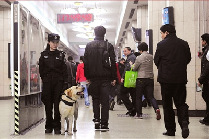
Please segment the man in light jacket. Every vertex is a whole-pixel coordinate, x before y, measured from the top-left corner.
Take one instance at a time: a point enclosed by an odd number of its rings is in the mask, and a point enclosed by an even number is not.
[[[154,92],[154,83],[153,64],[153,56],[147,52],[148,50],[148,45],[144,42],[142,42],[139,46],[138,44],[138,49],[141,55],[137,57],[133,68],[133,71],[138,71],[138,76],[136,82],[136,113],[137,111],[136,119],[142,119],[142,94],[145,93],[147,93],[143,95],[146,95],[149,102],[151,102],[154,109],[156,113],[156,119],[159,120],[161,119],[160,110],[157,103],[156,99],[155,99],[153,94]],[[132,64],[132,62],[129,63]]]

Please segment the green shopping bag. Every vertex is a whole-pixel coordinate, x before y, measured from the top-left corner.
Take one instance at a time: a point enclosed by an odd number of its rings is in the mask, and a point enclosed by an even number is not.
[[[124,86],[125,87],[129,88],[130,87],[136,88],[134,87],[136,87],[136,83],[137,75],[138,75],[137,71],[132,71],[132,67],[130,71],[126,71],[125,73]]]

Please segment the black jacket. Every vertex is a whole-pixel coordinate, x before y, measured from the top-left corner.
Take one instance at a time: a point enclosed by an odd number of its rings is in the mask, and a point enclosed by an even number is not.
[[[124,72],[125,67],[123,63],[122,65],[119,61],[118,63],[118,67],[121,78]]]
[[[48,81],[51,79],[46,77],[51,77],[61,80],[59,81],[67,82],[67,68],[65,62],[65,57],[64,52],[56,50],[57,51],[52,51],[46,50],[41,53],[41,57],[39,59],[39,68],[40,78],[41,76],[43,83],[44,81]]]
[[[74,62],[68,61],[66,61],[67,70],[68,76],[68,83],[75,85],[76,85],[76,79],[75,81],[76,78],[77,66]]]
[[[109,48],[108,50],[111,62],[111,68],[105,68],[102,62],[103,60],[103,54],[106,49],[107,51],[107,45],[106,47],[107,42],[102,39],[97,39],[87,44],[85,49],[84,58],[84,73],[86,78],[92,80],[116,80],[117,78],[116,68],[115,59],[115,55],[114,48],[112,44],[108,43]]]
[[[134,53],[132,53],[128,55],[126,60],[124,64],[125,66],[125,68],[123,74],[121,78],[125,79],[125,73],[126,71],[130,71],[131,69],[130,62],[129,64],[130,60],[134,65],[136,59],[136,55],[135,57]]]
[[[158,69],[158,77],[157,81],[161,83],[187,83],[187,65],[191,60],[191,55],[189,46],[187,42],[179,38],[177,38],[176,34],[168,34],[164,40],[163,40],[157,44],[157,49],[154,58],[154,62]]]
[[[206,57],[207,54],[209,50],[209,46],[208,45],[204,47],[203,56],[202,54],[201,63],[201,74],[199,78],[198,79],[200,84],[207,83],[209,80],[209,62]]]

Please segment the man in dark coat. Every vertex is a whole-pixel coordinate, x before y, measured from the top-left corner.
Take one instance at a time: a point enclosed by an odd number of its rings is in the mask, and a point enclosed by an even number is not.
[[[77,67],[75,63],[73,62],[73,58],[74,57],[70,56],[68,57],[68,61],[66,61],[67,68],[68,78],[68,88],[73,87],[71,86],[76,86],[76,75]]]
[[[161,35],[163,40],[158,43],[156,53],[155,52],[154,62],[158,69],[158,77],[157,81],[161,84],[161,90],[163,105],[164,115],[164,119],[166,131],[163,135],[171,136],[175,136],[176,129],[175,118],[175,114],[173,110],[172,98],[177,109],[178,122],[182,130],[182,137],[186,139],[189,135],[189,131],[188,126],[189,122],[188,113],[188,105],[184,102],[186,102],[186,97],[187,91],[186,93],[187,75],[187,66],[191,59],[191,55],[189,46],[187,42],[179,38],[177,38],[176,33],[175,26],[168,24],[161,26]]]
[[[113,45],[108,42],[109,41],[104,41],[104,36],[106,33],[106,29],[102,26],[98,26],[94,28],[95,36],[96,36],[94,40],[86,45],[86,47],[84,55],[84,72],[85,76],[90,82],[90,86],[93,103],[94,121],[96,130],[107,131],[109,130],[108,126],[109,114],[109,96],[111,84],[115,85],[117,77],[115,59],[115,54]],[[101,118],[100,115],[100,103],[101,105]],[[105,53],[105,58],[104,56]]]
[[[206,103],[206,114],[204,118],[199,121],[201,123],[207,125],[209,125],[209,45],[208,47],[209,41],[209,34],[207,33],[206,33],[201,36],[202,40],[203,54],[201,60],[201,74],[199,78],[198,79],[198,85],[201,86],[203,84],[202,96],[204,100]]]

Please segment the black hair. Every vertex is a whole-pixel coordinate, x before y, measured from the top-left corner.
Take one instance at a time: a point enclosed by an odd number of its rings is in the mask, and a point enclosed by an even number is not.
[[[138,45],[138,50],[143,52],[144,51],[148,51],[148,45],[144,42],[142,42],[142,43]]]
[[[134,54],[136,57],[140,55],[142,55],[138,52],[134,52]]]
[[[73,57],[72,56],[68,56],[68,61],[74,60],[73,59]]]
[[[208,45],[209,43],[209,34],[208,33],[204,33],[201,37],[204,42],[205,40]]]
[[[131,51],[131,48],[129,47],[124,47],[128,50]]]
[[[84,61],[84,56],[80,56],[80,60]]]
[[[45,51],[49,51],[50,50],[50,46],[48,42],[47,45],[45,49]]]
[[[161,29],[161,32],[165,33],[166,31],[170,33],[176,33],[176,30],[174,25],[168,24],[164,24],[166,25],[161,26],[160,31]]]

